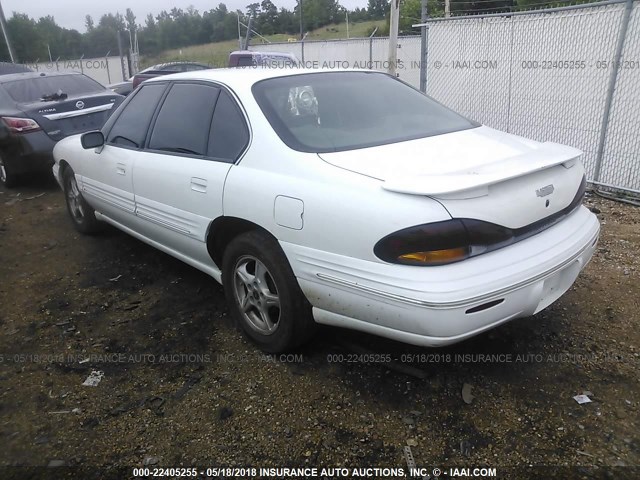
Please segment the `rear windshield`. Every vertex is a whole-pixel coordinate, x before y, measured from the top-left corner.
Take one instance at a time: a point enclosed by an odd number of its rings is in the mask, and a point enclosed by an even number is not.
[[[386,74],[377,72],[329,72],[296,75],[265,80],[257,83],[252,88],[254,96],[275,131],[288,146],[296,150],[317,153],[341,151],[386,144],[443,134],[476,127],[480,125],[459,115],[404,83]]]
[[[2,83],[5,89],[15,102],[20,103],[32,103],[54,98],[56,94],[60,93],[65,94],[70,97],[77,95],[87,94],[104,91],[105,87],[95,81],[84,75],[57,75],[55,76],[47,76],[24,79]]]

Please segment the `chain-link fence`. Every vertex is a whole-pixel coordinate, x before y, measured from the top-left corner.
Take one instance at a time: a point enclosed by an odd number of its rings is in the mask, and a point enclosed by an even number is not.
[[[432,19],[427,22],[427,49],[423,57],[420,47],[420,37],[400,37],[398,41],[398,77],[417,87],[420,83],[420,69],[425,68],[427,93],[451,108],[488,126],[537,140],[562,143],[583,149],[588,178],[593,182],[640,193],[640,2],[630,0],[611,0],[596,4],[521,13]],[[358,67],[387,70],[388,38],[360,39],[269,44],[252,47],[258,50],[293,52],[310,67]]]
[[[300,42],[270,43],[252,45],[249,49],[259,51],[293,53],[299,59],[303,61],[305,66],[311,68],[363,68],[386,71],[388,67],[389,39],[385,37],[372,37],[343,40],[309,41]],[[398,76],[405,81],[417,87],[419,83],[420,70],[420,36],[405,36],[398,39]]]
[[[622,0],[513,15],[441,19],[428,21],[428,48],[426,54],[427,92],[453,109],[492,127],[541,141],[551,141],[572,145],[584,151],[583,159],[589,180],[625,189],[640,190],[640,38],[638,32],[640,21],[640,3]]]

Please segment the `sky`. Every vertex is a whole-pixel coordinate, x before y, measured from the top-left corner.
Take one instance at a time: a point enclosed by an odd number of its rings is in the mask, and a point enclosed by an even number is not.
[[[59,26],[76,29],[81,32],[85,32],[85,15],[90,14],[96,23],[103,14],[120,12],[124,15],[126,8],[130,7],[136,16],[137,23],[143,24],[148,13],[157,14],[164,9],[168,11],[175,7],[185,9],[191,5],[201,12],[214,8],[220,3],[225,3],[229,10],[233,11],[237,9],[246,10],[246,5],[260,0],[118,0],[95,1],[79,0],[0,0],[6,17],[10,18],[13,12],[26,13],[31,17],[37,19],[43,16],[52,15]],[[340,4],[347,8],[366,7],[367,0],[339,0]],[[298,0],[271,0],[279,8],[292,9]]]

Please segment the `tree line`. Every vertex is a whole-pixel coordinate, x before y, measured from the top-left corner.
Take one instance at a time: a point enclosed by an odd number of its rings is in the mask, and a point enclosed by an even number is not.
[[[88,58],[119,54],[118,33],[125,51],[129,47],[131,39],[137,36],[141,54],[153,55],[165,50],[238,38],[239,32],[244,36],[249,16],[252,16],[252,29],[262,35],[280,33],[298,37],[300,32],[300,21],[299,2],[294,9],[277,8],[271,0],[248,4],[244,12],[240,10],[230,11],[224,3],[208,11],[200,12],[192,7],[186,9],[174,8],[154,16],[149,13],[141,24],[129,7],[124,14],[105,14],[96,21],[88,14],[85,18],[85,33],[57,25],[53,16],[46,16],[36,20],[25,14],[15,12],[7,21],[7,30],[18,62],[29,62],[79,58],[83,55]],[[358,8],[348,11],[335,0],[302,0],[303,30],[308,31],[331,24],[344,22],[346,12],[350,22],[386,19],[386,25],[376,31],[377,35],[388,35],[389,0],[368,0],[367,8]],[[532,5],[537,7],[542,4],[550,6],[562,5],[565,0],[543,2],[543,0],[481,0],[471,1],[451,0],[451,13],[456,14],[491,13],[521,9]],[[421,19],[421,0],[402,0],[400,19],[400,29],[402,34],[414,34],[420,32],[411,26]],[[444,12],[443,0],[427,0],[430,17],[442,16]],[[0,61],[10,61],[8,50],[4,41],[0,41]]]

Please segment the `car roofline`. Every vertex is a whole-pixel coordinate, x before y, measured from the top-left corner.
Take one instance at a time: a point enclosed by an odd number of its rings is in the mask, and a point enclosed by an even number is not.
[[[26,72],[22,72],[20,73],[14,73],[10,74],[0,75],[0,83],[6,83],[19,80],[26,79],[49,77],[67,76],[74,75],[85,75],[80,72]]]
[[[334,73],[357,72],[387,74],[385,72],[367,69],[359,69],[355,68],[343,69],[309,69],[296,67],[288,68],[244,67],[231,67],[227,68],[212,69],[188,72],[175,73],[156,77],[145,80],[143,83],[148,84],[157,82],[176,81],[188,81],[192,80],[203,81],[210,81],[224,84],[232,88],[235,85],[252,85],[261,81],[269,79],[310,74],[325,73]]]

